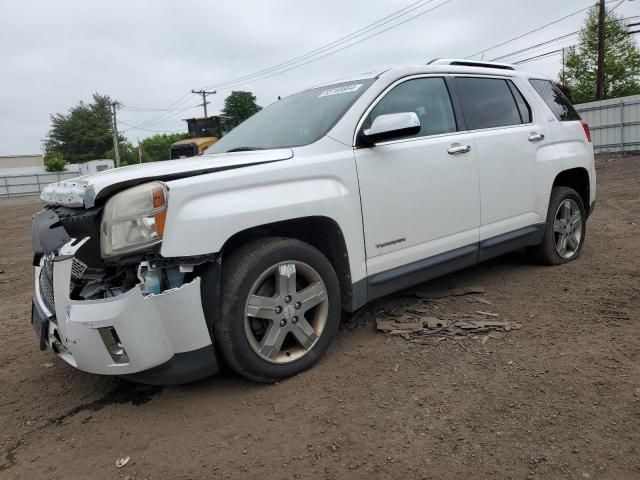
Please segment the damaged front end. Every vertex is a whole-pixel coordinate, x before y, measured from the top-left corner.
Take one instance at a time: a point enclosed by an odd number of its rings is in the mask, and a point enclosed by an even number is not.
[[[188,382],[214,374],[218,369],[211,333],[203,311],[200,289],[200,277],[193,272],[197,265],[212,259],[205,258],[168,259],[159,256],[159,243],[150,242],[145,250],[119,252],[119,256],[103,258],[100,242],[104,208],[76,209],[59,206],[49,206],[33,216],[32,234],[34,249],[35,287],[32,321],[39,335],[41,348],[51,347],[54,352],[72,366],[91,373],[120,376],[143,383],[167,384]]]

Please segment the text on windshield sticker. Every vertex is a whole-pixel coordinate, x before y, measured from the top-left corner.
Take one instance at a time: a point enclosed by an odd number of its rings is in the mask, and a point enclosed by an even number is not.
[[[340,94],[348,93],[357,91],[363,84],[353,84],[351,85],[347,85],[342,87],[338,87],[326,90],[321,93],[318,97],[323,97]]]

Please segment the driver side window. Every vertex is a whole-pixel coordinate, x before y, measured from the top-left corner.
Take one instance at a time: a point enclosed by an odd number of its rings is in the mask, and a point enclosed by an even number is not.
[[[398,85],[391,90],[372,110],[364,123],[364,128],[369,128],[374,119],[380,115],[405,112],[415,112],[420,120],[421,127],[420,131],[411,137],[420,137],[454,132],[457,130],[454,112],[444,78],[433,78],[429,77],[409,80]]]

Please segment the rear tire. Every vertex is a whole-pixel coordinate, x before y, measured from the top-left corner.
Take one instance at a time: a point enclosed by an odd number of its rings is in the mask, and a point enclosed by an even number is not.
[[[239,248],[223,261],[221,291],[221,316],[214,326],[216,344],[226,364],[237,373],[251,380],[268,383],[297,374],[311,367],[328,348],[337,331],[341,314],[341,296],[338,278],[331,264],[325,256],[313,246],[294,239],[270,237],[252,241]]]
[[[529,248],[528,252],[533,260],[537,263],[548,265],[557,265],[569,262],[578,258],[586,237],[586,211],[580,196],[576,191],[568,187],[558,186],[552,188],[548,210],[546,225],[543,241],[539,245]]]

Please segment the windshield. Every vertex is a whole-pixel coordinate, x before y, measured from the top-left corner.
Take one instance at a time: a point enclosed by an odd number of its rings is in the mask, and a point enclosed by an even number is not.
[[[315,142],[327,133],[344,114],[360,95],[373,83],[374,79],[366,79],[320,87],[295,94],[277,101],[248,119],[206,150],[204,154],[210,154],[236,151],[280,148],[302,146]]]

